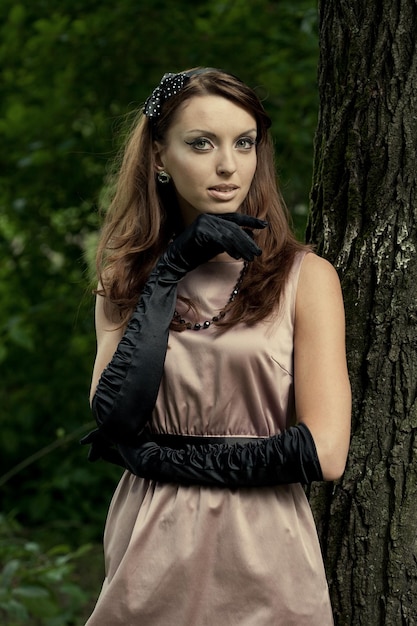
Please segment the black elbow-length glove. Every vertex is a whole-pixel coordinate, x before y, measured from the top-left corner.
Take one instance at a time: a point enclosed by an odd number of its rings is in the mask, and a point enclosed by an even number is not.
[[[314,481],[323,480],[322,473],[314,441],[309,429],[305,424],[301,423],[279,434],[252,442],[243,444],[237,443],[230,445],[226,443],[201,445],[189,444],[183,449],[174,449],[160,446],[156,443],[151,441],[135,449],[124,446],[117,446],[128,470],[142,477],[163,482],[171,482],[188,485],[194,484],[229,488],[270,486],[279,484],[298,483],[308,484]]]
[[[242,487],[259,487],[293,483],[309,484],[314,481],[322,481],[323,477],[314,441],[309,429],[305,424],[301,423],[279,434],[248,443],[218,444],[187,444],[184,448],[176,449],[161,446],[152,440],[152,435],[142,444],[136,447],[121,445],[102,456],[107,460],[121,465],[133,473],[141,477],[167,483],[235,488]]]
[[[82,439],[81,444],[92,444],[89,459],[94,460],[102,456],[110,444],[131,442],[144,427],[149,419],[155,404],[163,369],[170,325],[175,308],[177,283],[187,273],[224,251],[235,258],[242,258],[249,261],[262,252],[245,229],[262,229],[268,225],[265,221],[237,213],[219,215],[202,214],[170,244],[152,272],[144,288],[124,334],[110,362],[101,375],[92,403],[92,409],[99,428]]]

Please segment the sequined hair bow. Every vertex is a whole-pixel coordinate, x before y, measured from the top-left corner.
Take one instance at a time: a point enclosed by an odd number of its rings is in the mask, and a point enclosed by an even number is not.
[[[160,116],[162,104],[171,97],[181,91],[190,78],[190,75],[186,73],[180,73],[176,74],[172,73],[165,73],[158,86],[153,90],[151,94],[147,99],[144,106],[143,111],[146,116],[153,119]]]
[[[161,107],[164,102],[181,91],[190,79],[193,76],[213,71],[220,71],[215,68],[209,67],[204,68],[199,68],[179,73],[165,73],[162,78],[159,84],[152,92],[145,102],[143,112],[148,118],[155,119],[159,117],[161,113]]]

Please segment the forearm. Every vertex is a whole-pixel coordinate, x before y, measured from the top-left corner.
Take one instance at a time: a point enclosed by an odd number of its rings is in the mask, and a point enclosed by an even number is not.
[[[175,306],[176,294],[176,283],[161,283],[159,279],[159,270],[155,269],[147,282],[124,334],[110,362],[101,375],[92,402],[92,410],[102,434],[114,442],[129,442],[145,425],[149,419],[155,404],[163,369],[170,325]]]
[[[230,488],[245,487],[258,487],[292,483],[308,484],[316,480],[323,480],[314,442],[309,430],[303,423],[281,434],[266,438],[260,438],[257,442],[245,444],[232,444],[189,445],[179,450],[160,446],[152,441],[135,448],[119,444],[118,450],[127,468],[133,473],[144,478],[187,485],[195,484]]]

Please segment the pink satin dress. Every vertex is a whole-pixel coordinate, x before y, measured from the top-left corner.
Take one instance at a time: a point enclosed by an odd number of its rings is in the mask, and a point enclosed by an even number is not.
[[[110,505],[104,537],[106,575],[96,607],[87,624],[93,626],[332,626],[333,621],[322,558],[313,517],[302,486],[298,484],[233,490],[159,483],[138,478],[126,471],[121,478]],[[241,324],[219,336],[213,327],[198,331],[171,332],[162,382],[152,422],[152,429],[158,432],[204,436],[269,436],[294,423],[293,338],[295,300],[299,271],[304,255],[300,254],[295,260],[280,310],[273,318],[251,328]],[[241,261],[223,262],[212,261],[189,273],[179,284],[179,293],[194,300],[199,306],[202,320],[209,319],[225,305],[242,268]]]

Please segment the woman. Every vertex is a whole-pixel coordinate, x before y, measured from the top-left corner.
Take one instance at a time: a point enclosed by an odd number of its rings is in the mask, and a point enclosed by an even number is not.
[[[212,67],[165,75],[148,100],[126,148],[115,193],[103,232],[98,254],[100,281],[96,305],[97,351],[91,390],[92,407],[99,427],[83,441],[92,444],[90,459],[103,458],[127,467],[111,502],[105,533],[106,579],[88,626],[124,624],[198,626],[220,624],[247,626],[293,625],[326,626],[333,623],[325,575],[314,523],[301,483],[339,478],[344,471],[350,434],[350,390],[345,359],[343,302],[336,270],[292,237],[275,180],[272,145],[268,132],[270,121],[255,93],[235,77]]]

